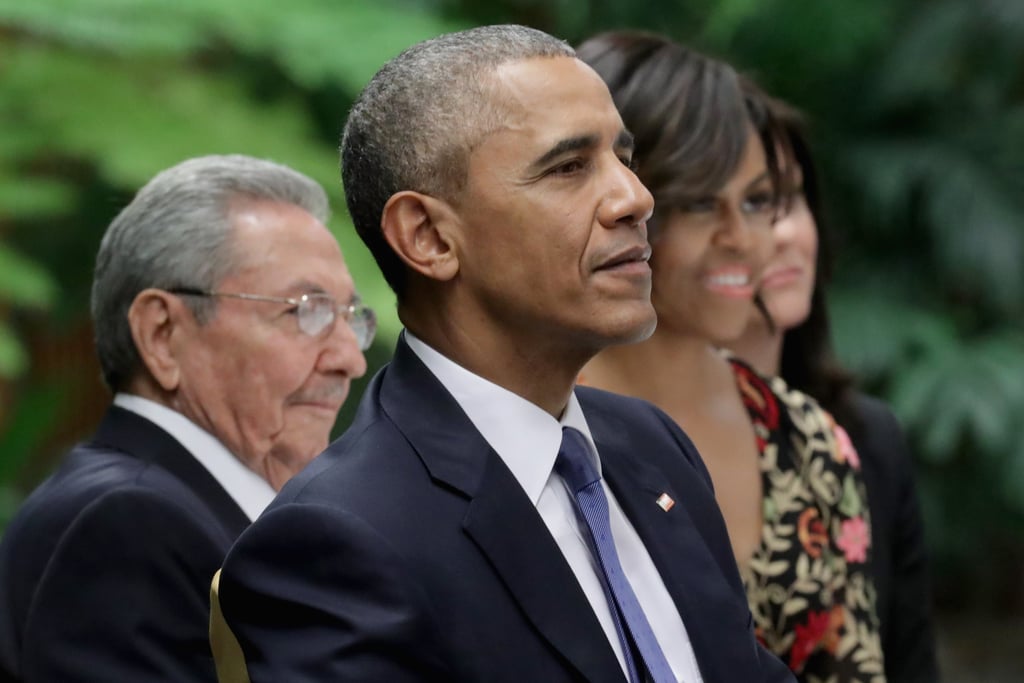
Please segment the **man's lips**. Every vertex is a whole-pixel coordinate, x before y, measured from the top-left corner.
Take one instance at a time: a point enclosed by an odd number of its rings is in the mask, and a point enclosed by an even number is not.
[[[601,261],[595,270],[599,271],[631,269],[641,268],[646,271],[650,271],[647,264],[651,255],[651,248],[649,244],[643,244],[634,246],[618,251]]]

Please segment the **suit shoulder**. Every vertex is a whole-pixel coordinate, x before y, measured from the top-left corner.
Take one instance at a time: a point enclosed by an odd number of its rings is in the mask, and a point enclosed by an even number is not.
[[[882,428],[902,433],[902,427],[899,420],[889,405],[880,399],[859,391],[850,391],[850,401],[858,417],[864,424],[865,428],[875,430]]]
[[[685,451],[696,451],[687,433],[671,417],[656,405],[643,399],[622,395],[591,387],[579,386],[576,390],[577,397],[589,422],[600,420],[637,437],[647,439],[664,437],[675,442]]]
[[[892,489],[892,496],[901,496],[900,490],[912,485],[913,463],[910,448],[902,425],[890,407],[884,401],[860,392],[852,392],[851,401],[858,427],[850,433],[854,446],[861,457],[865,479],[868,479],[869,489]]]
[[[220,545],[206,530],[212,528],[201,503],[184,486],[180,492],[172,488],[148,485],[139,475],[149,469],[144,466],[116,477],[106,472],[101,482],[86,482],[72,478],[51,479],[29,498],[12,521],[4,536],[3,545],[17,547],[26,544],[37,554],[56,552],[77,535],[93,536],[96,542],[105,542],[115,538],[133,538],[133,545],[150,547],[171,544],[197,536],[205,537],[211,544]]]
[[[137,546],[176,542],[191,536],[211,537],[205,530],[216,527],[205,506],[185,485],[160,467],[117,452],[84,446],[73,450],[54,474],[36,489],[25,501],[5,531],[2,557],[5,562],[13,554],[25,562],[46,563],[51,554],[79,534],[97,535],[98,540],[134,535],[133,544]]]
[[[138,498],[151,497],[169,502],[179,501],[182,506],[192,507],[195,497],[181,481],[158,465],[115,450],[106,449],[87,444],[77,447],[71,451],[53,474],[31,493],[23,505],[18,516],[32,516],[49,511],[54,514],[77,514],[86,509],[101,504],[107,497],[120,492]]]
[[[412,448],[399,429],[389,420],[379,416],[372,420],[363,420],[355,423],[301,471],[284,485],[271,507],[299,500],[307,496],[309,492],[323,486],[336,487],[361,486],[360,482],[377,473],[384,473],[395,464],[388,456],[397,452],[406,452]]]
[[[586,415],[599,415],[604,419],[616,416],[625,422],[636,424],[637,419],[647,429],[653,429],[664,430],[666,421],[671,424],[676,424],[663,411],[654,404],[644,399],[618,394],[594,387],[584,386],[577,386],[575,392]]]

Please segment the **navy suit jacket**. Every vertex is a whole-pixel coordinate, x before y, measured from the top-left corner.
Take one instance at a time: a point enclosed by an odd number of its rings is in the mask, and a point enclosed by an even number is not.
[[[545,524],[514,477],[441,384],[402,341],[391,364],[378,373],[364,395],[356,419],[346,433],[286,487],[265,514],[240,536],[225,560],[218,593],[224,617],[242,647],[250,680],[258,683],[345,681],[545,682],[580,681],[623,683],[623,673],[588,601]],[[745,597],[707,471],[689,440],[663,413],[640,401],[581,387],[577,392],[601,457],[604,476],[651,555],[688,629],[704,681],[726,683],[793,680],[785,666],[756,643]],[[677,503],[666,513],[654,501],[667,492]]]
[[[110,409],[92,441],[74,448],[56,472],[27,499],[0,542],[0,679],[34,683],[78,681],[113,683],[216,681],[208,639],[208,586],[231,543],[250,521],[217,482],[173,437],[143,417],[115,406]]]

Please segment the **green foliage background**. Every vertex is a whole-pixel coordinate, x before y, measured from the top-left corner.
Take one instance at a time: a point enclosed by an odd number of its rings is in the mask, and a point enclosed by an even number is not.
[[[729,60],[808,113],[821,166],[839,255],[832,297],[837,346],[866,388],[888,399],[907,428],[918,462],[940,595],[946,607],[1024,611],[1024,339],[1024,32],[1024,2],[1013,0],[862,0],[845,4],[812,0],[603,0],[293,0],[288,3],[263,0],[0,0],[0,387],[0,523],[78,433],[55,437],[77,408],[68,400],[71,371],[42,376],[36,362],[38,340],[68,334],[86,321],[90,270],[99,238],[112,216],[153,173],[191,155],[237,151],[275,159],[304,171],[328,187],[336,213],[332,224],[365,298],[383,314],[382,339],[369,354],[375,367],[385,362],[398,329],[391,296],[345,217],[335,150],[345,113],[358,89],[383,62],[413,42],[448,30],[488,22],[514,21],[534,25],[576,43],[601,28],[640,27],[664,32]]]

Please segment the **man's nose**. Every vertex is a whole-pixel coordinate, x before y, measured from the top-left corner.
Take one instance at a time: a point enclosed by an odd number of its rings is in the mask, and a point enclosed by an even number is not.
[[[654,199],[650,192],[641,182],[633,171],[616,158],[609,172],[609,190],[601,205],[599,217],[603,225],[608,228],[624,225],[631,227],[640,225],[649,219],[653,212]]]
[[[317,366],[320,371],[326,373],[341,373],[352,379],[361,377],[365,374],[367,367],[365,356],[360,347],[358,338],[354,330],[346,321],[339,318],[334,324],[333,328],[324,341],[325,345],[319,357]]]

